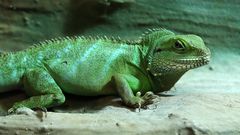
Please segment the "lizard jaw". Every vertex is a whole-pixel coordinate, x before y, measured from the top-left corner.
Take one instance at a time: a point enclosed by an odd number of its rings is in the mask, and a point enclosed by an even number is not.
[[[195,68],[208,64],[210,61],[210,57],[208,56],[202,56],[204,57],[200,57],[195,59],[183,59],[175,60],[174,63],[178,63],[175,65],[179,68],[186,69],[190,69]]]
[[[168,60],[162,61],[161,62],[159,61],[155,63],[156,62],[150,63],[149,64],[147,70],[150,71],[151,71],[154,76],[160,76],[167,73],[171,73],[185,71],[202,66],[208,64],[210,60],[210,56],[208,55],[206,56],[204,56],[193,59],[180,59],[172,61]]]

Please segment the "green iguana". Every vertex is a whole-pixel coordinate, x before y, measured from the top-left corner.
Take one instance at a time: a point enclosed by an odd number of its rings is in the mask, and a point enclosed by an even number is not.
[[[129,106],[137,108],[152,103],[153,98],[155,97],[154,93],[165,91],[173,87],[174,85],[185,72],[191,69],[207,64],[210,58],[210,51],[205,45],[202,39],[195,35],[177,35],[170,31],[165,29],[151,29],[148,33],[141,37],[140,40],[132,41],[124,41],[120,39],[110,38],[91,38],[79,37],[58,39],[41,42],[38,46],[14,53],[1,54],[0,59],[0,92],[8,91],[14,87],[23,87],[24,91],[31,97],[20,102],[15,103],[9,111],[11,113],[17,112],[18,108],[47,108],[57,106],[62,104],[66,101],[63,92],[86,96],[109,95],[119,95],[124,103]]]

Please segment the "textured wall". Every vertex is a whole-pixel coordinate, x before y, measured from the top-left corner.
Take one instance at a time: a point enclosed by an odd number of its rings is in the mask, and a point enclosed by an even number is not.
[[[91,35],[101,34],[108,35],[119,35],[126,38],[138,36],[145,28],[154,27],[164,27],[182,33],[194,33],[204,37],[205,41],[211,46],[231,46],[231,48],[238,49],[240,29],[240,17],[238,14],[240,11],[240,2],[237,0],[225,1],[227,0],[203,0],[200,2],[196,0],[134,0],[107,0],[67,0],[51,1],[29,0],[0,0],[0,47],[4,50],[18,50],[39,41],[60,36],[80,34]]]

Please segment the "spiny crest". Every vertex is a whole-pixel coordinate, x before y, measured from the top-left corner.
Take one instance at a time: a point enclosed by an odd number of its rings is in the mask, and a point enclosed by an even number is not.
[[[129,40],[124,40],[119,37],[120,36],[116,37],[98,36],[94,37],[90,36],[84,37],[86,36],[75,36],[71,37],[65,36],[67,37],[60,37],[48,40],[47,40],[34,44],[27,49],[25,51],[37,48],[40,48],[45,47],[49,45],[56,44],[66,41],[72,41],[81,40],[92,41],[97,40],[112,41],[114,43],[120,43],[131,44],[135,44],[139,43],[137,41]]]
[[[47,40],[34,44],[33,43],[33,47],[31,48],[39,47],[47,45],[52,45],[50,44],[58,43],[71,40],[81,39],[85,40],[86,38],[83,36],[79,37],[79,36],[70,37],[66,36],[67,37],[60,37]]]
[[[128,42],[128,40],[123,40],[119,37],[116,37],[118,38],[111,36],[113,37],[101,36],[95,36],[97,37],[87,36],[88,37],[84,36],[75,36],[71,37],[65,36],[67,37],[61,37],[53,39],[43,41],[39,43],[33,45],[37,47],[39,46],[48,45],[60,42],[68,41],[72,40],[70,41],[81,40],[91,41],[98,40],[108,40],[119,43],[120,42]]]
[[[142,32],[142,36],[139,38],[144,37],[147,35],[151,34],[153,32],[165,30],[164,28],[148,28],[143,34]]]
[[[144,42],[145,41],[150,39],[148,38],[160,37],[158,36],[166,35],[175,34],[173,32],[163,28],[154,28],[150,29],[146,29],[148,30],[146,31],[141,35],[139,40],[141,41],[139,42]]]

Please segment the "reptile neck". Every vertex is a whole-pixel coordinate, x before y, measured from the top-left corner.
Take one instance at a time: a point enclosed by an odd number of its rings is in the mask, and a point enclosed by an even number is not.
[[[158,93],[159,92],[167,91],[171,89],[182,76],[186,71],[183,72],[173,73],[164,74],[160,76],[155,76],[157,77],[153,76],[150,72],[149,75],[152,82],[153,91]]]
[[[153,46],[146,46],[142,45],[141,48],[142,66],[145,73],[148,77],[152,87],[153,91],[157,93],[157,92],[161,92],[170,90],[174,85],[182,76],[186,71],[178,72],[163,74],[160,76],[153,76],[153,74],[149,71],[147,70],[148,66],[149,54],[150,56]]]

